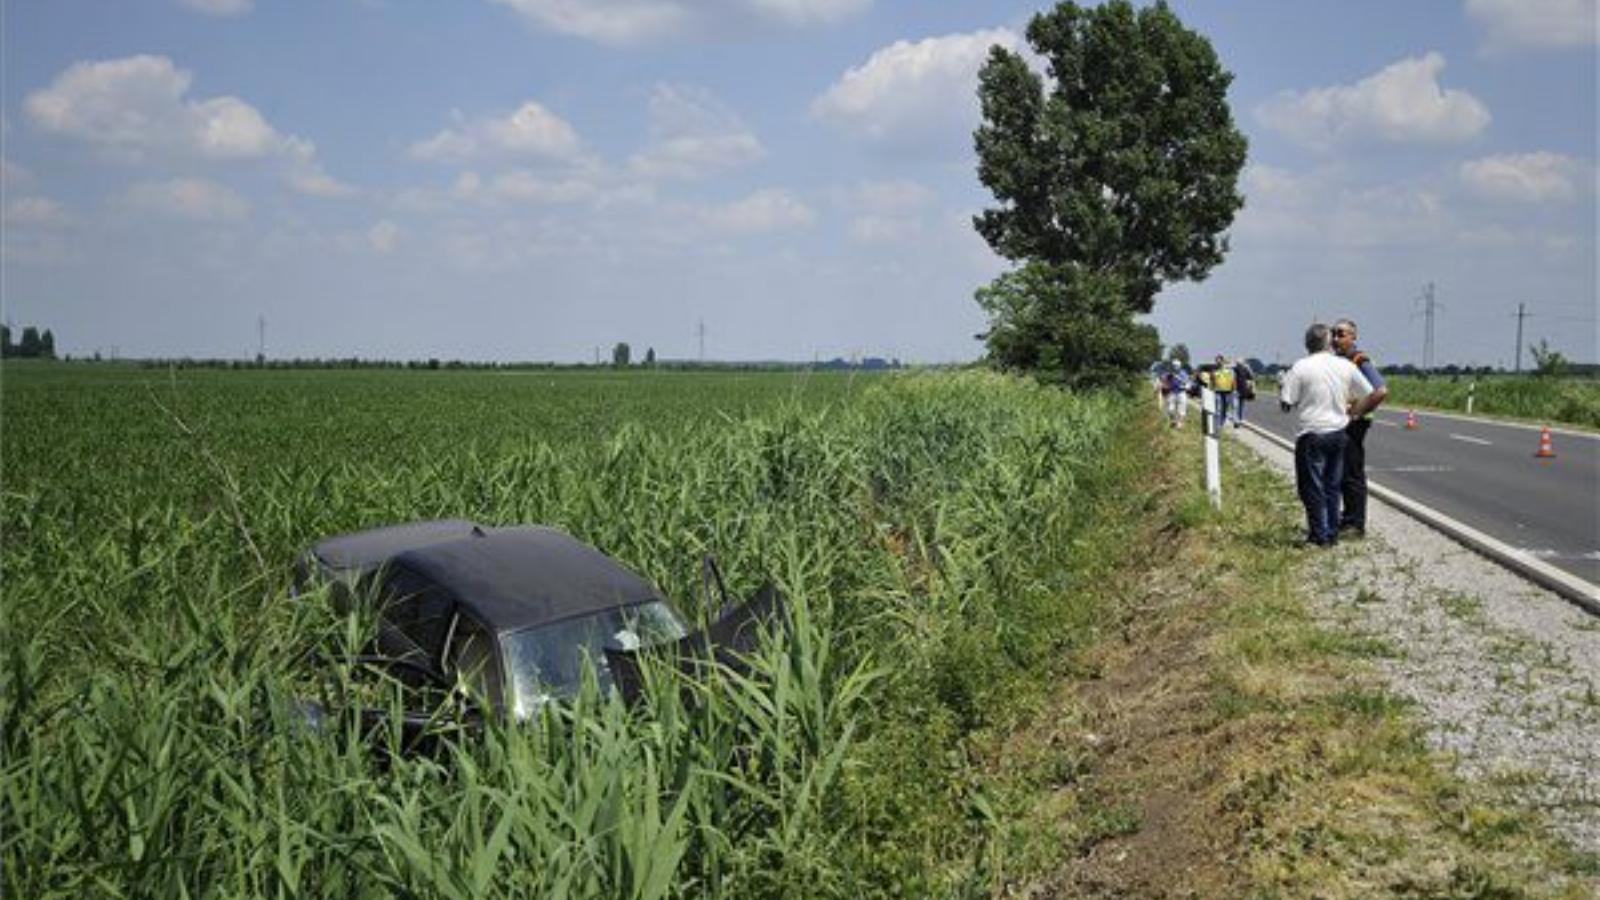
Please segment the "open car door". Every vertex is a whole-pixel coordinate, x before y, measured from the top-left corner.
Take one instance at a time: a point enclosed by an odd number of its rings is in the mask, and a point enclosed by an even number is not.
[[[605,646],[605,657],[614,684],[628,704],[636,702],[642,691],[641,655],[656,654],[667,658],[681,671],[693,674],[707,662],[712,661],[738,672],[749,671],[747,657],[757,649],[762,628],[782,628],[787,620],[784,597],[772,582],[766,582],[748,602],[725,604],[715,619],[702,629],[669,644],[629,649],[613,644]]]

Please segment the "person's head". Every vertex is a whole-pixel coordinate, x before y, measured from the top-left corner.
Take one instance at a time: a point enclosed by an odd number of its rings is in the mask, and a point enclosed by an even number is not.
[[[1329,349],[1330,329],[1326,324],[1318,322],[1309,326],[1305,333],[1305,346],[1307,351],[1311,353],[1321,352]]]
[[[1226,364],[1224,355],[1218,354],[1215,358],[1216,365],[1220,367]]]
[[[1356,346],[1357,334],[1356,324],[1350,319],[1340,319],[1333,324],[1331,331],[1332,344],[1335,351],[1341,354],[1346,354]]]

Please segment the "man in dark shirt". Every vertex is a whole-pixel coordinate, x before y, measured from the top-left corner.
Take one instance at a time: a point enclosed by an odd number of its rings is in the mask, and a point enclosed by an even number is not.
[[[1364,534],[1366,525],[1367,485],[1365,470],[1364,438],[1371,427],[1370,413],[1352,417],[1346,428],[1347,440],[1344,453],[1343,479],[1341,489],[1343,511],[1339,525],[1340,531],[1359,535]],[[1335,352],[1354,363],[1374,389],[1369,409],[1374,409],[1383,402],[1387,395],[1387,388],[1383,378],[1367,354],[1357,348],[1357,325],[1349,319],[1341,319],[1335,323],[1331,332]]]

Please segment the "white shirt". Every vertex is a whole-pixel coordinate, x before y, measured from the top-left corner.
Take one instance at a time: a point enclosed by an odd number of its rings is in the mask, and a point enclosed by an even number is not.
[[[1297,361],[1280,381],[1280,398],[1283,403],[1298,408],[1299,428],[1297,434],[1335,432],[1345,428],[1349,420],[1347,409],[1349,403],[1371,394],[1372,386],[1352,362],[1328,351],[1311,354]]]

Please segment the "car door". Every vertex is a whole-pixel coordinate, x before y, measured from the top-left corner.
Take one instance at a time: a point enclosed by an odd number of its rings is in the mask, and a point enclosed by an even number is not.
[[[434,582],[404,567],[397,567],[388,572],[382,593],[383,597],[379,637],[380,651],[386,655],[408,660],[438,670],[444,657],[444,646],[456,605],[453,596]]]
[[[503,679],[497,639],[491,631],[469,614],[457,611],[454,623],[449,630],[450,634],[445,652],[445,673],[454,681],[463,685],[477,701],[491,708],[499,708],[502,704]]]

